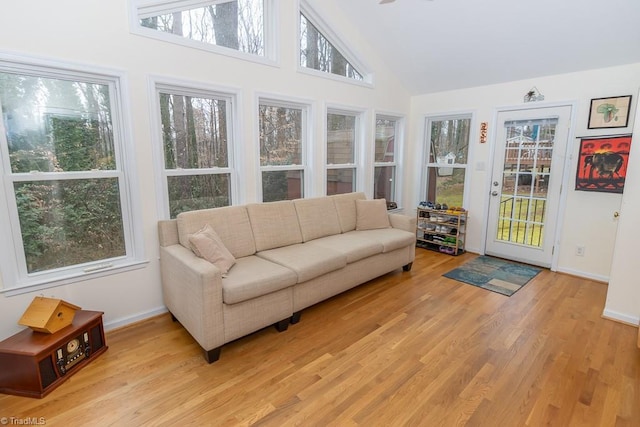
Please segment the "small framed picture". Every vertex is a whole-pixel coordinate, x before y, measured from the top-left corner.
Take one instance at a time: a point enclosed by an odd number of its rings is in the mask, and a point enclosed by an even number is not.
[[[597,98],[591,100],[588,125],[588,129],[613,128],[623,128],[628,126],[632,95],[623,96],[603,98]]]

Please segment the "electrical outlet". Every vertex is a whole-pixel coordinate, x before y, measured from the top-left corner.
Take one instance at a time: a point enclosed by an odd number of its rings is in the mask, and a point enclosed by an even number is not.
[[[577,247],[576,245],[575,252],[576,256],[584,256],[585,252],[585,246],[578,245]]]

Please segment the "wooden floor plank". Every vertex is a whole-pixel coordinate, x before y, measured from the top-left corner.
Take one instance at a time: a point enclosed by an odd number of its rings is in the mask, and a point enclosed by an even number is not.
[[[601,318],[606,296],[605,284],[544,270],[511,298],[441,277],[446,272],[477,256],[469,253],[454,257],[419,249],[411,272],[396,271],[304,310],[301,322],[280,333],[269,327],[224,346],[219,362],[207,365],[198,346],[180,324],[163,315],[105,334],[110,349],[42,400],[0,394],[0,417],[28,418],[43,417],[49,425],[146,425],[287,426],[291,425],[352,426],[426,425],[513,426],[567,425],[586,426],[640,425],[640,351],[637,347],[637,328]]]

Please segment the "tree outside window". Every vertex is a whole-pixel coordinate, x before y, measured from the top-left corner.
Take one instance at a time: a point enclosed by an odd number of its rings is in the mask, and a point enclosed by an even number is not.
[[[363,76],[323,34],[318,29],[304,14],[300,14],[300,66],[328,73],[342,76],[359,81],[363,81]]]
[[[17,218],[18,224],[5,224],[16,248],[23,249],[16,254],[15,263],[19,285],[7,280],[6,288],[26,286],[30,283],[30,275],[37,275],[38,280],[53,279],[64,270],[66,276],[98,264],[102,267],[110,267],[119,260],[136,258],[130,248],[131,213],[127,195],[128,179],[117,153],[122,150],[122,132],[115,132],[114,108],[118,108],[115,79],[88,76],[61,78],[48,76],[47,71],[30,69],[23,73],[12,71],[0,71],[0,102],[3,114],[0,118],[5,133],[0,138],[2,151],[8,154],[9,161],[1,166],[5,179],[11,185],[6,187],[6,205],[9,211],[9,218]],[[14,270],[8,263],[5,259],[5,270]]]
[[[387,201],[388,206],[392,206],[392,202],[396,202],[396,180],[397,158],[397,151],[398,119],[379,116],[376,119],[374,166],[374,198],[379,199],[383,198]]]
[[[207,1],[194,5],[190,1],[172,2],[163,10],[164,2],[150,3],[138,8],[139,25],[144,28],[155,30],[161,33],[166,33],[182,38],[258,56],[265,56],[265,38],[264,31],[265,21],[264,2],[260,0],[234,0],[230,1]]]
[[[356,191],[356,159],[357,115],[338,112],[329,112],[327,115],[327,163],[326,176],[327,195],[346,193]]]
[[[464,193],[465,175],[467,164],[471,118],[466,116],[464,117],[456,117],[432,119],[427,119],[427,131],[428,139],[426,143],[428,147],[425,182],[426,186],[425,201],[462,207],[464,199]]]
[[[179,88],[165,87],[160,86],[158,94],[161,120],[164,163],[170,217],[175,218],[179,213],[193,210],[226,206],[231,204],[231,171],[229,157],[229,142],[231,138],[230,125],[230,98],[220,95],[207,95],[203,93],[197,96],[189,94]]]
[[[259,106],[260,156],[262,191],[262,198],[264,202],[284,200],[291,200],[304,197],[304,160],[303,151],[306,132],[306,107],[274,101],[262,100]]]

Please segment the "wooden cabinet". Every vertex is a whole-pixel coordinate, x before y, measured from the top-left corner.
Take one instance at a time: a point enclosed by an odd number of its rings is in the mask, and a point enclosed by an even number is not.
[[[79,310],[75,315],[72,324],[52,334],[44,333],[26,329],[0,342],[0,392],[4,393],[30,397],[42,398],[97,356],[107,350],[102,321],[102,312]]]
[[[417,229],[416,234],[417,242],[417,246],[428,249],[451,255],[458,255],[464,252],[465,248],[465,239],[468,211],[441,210],[417,207]]]

